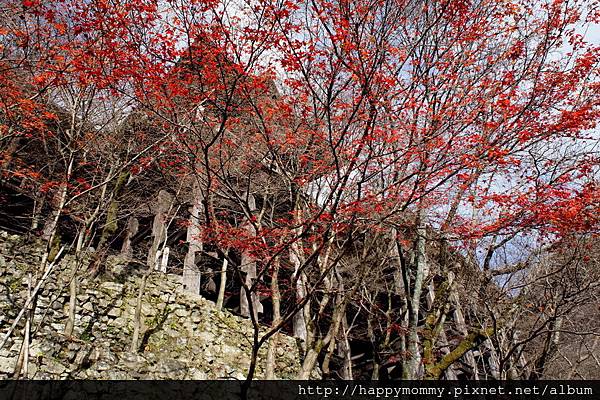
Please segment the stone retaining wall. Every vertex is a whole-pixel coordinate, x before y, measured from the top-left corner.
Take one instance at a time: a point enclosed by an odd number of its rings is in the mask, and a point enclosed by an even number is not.
[[[140,277],[120,260],[112,258],[113,281],[92,281],[85,279],[80,282],[75,328],[72,339],[63,335],[68,309],[68,282],[75,260],[67,254],[49,278],[40,295],[33,325],[35,332],[30,350],[29,378],[36,379],[244,379],[249,363],[252,335],[252,327],[250,321],[234,315],[226,310],[217,310],[213,303],[201,297],[182,292],[179,276],[154,273],[149,279],[142,309],[143,319],[142,344],[140,353],[129,352],[133,328],[133,320]],[[39,248],[24,245],[24,238],[0,231],[0,334],[4,335],[25,301],[27,272],[36,270],[41,254]],[[300,352],[295,339],[280,334],[276,360],[276,376],[281,379],[294,379],[300,367]],[[13,371],[22,342],[22,323],[9,342],[0,351],[0,379],[7,379]],[[262,350],[256,376],[259,380],[264,374],[265,345]]]

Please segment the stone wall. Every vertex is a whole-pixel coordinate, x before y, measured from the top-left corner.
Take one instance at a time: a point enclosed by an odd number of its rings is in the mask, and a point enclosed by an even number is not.
[[[33,324],[34,334],[30,352],[29,378],[38,379],[244,379],[249,363],[252,335],[252,327],[250,321],[234,315],[226,310],[217,310],[213,303],[201,297],[182,292],[179,276],[154,273],[149,279],[142,309],[143,321],[141,350],[137,353],[129,352],[133,328],[133,319],[140,280],[139,272],[113,257],[109,270],[113,273],[110,281],[91,280],[83,279],[80,283],[76,321],[73,337],[65,337],[63,333],[68,311],[68,280],[74,264],[73,256],[66,255],[49,278],[40,295]],[[0,332],[2,338],[26,300],[26,275],[37,267],[41,254],[39,247],[24,245],[24,238],[0,232]],[[285,335],[279,335],[276,362],[276,377],[282,379],[294,379],[300,367],[300,352],[295,339]],[[0,351],[0,379],[7,379],[12,373],[20,350],[24,325],[20,324],[9,342]],[[256,378],[264,377],[265,345],[261,352]]]

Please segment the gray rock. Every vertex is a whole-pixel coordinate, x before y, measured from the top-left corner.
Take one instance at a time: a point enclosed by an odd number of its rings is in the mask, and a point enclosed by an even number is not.
[[[33,379],[35,378],[37,373],[38,373],[38,366],[34,363],[30,363],[28,367],[28,375],[27,375],[29,379]]]
[[[15,354],[19,352],[20,352],[21,344],[21,340],[17,341],[15,341],[10,348],[10,350],[11,354]]]
[[[67,369],[65,366],[58,362],[53,360],[46,359],[46,364],[41,366],[40,371],[43,372],[53,375],[59,375],[66,371]]]
[[[69,344],[68,342],[67,349],[70,350],[77,351],[81,348],[81,344],[80,344],[76,342],[70,342]]]
[[[111,282],[103,282],[100,286],[102,289],[114,292],[121,292],[123,289],[124,285],[119,283]]]
[[[92,327],[92,336],[97,340],[102,338],[103,336],[104,330],[105,332],[107,328],[105,325],[101,324],[94,324]]]
[[[105,379],[114,380],[130,380],[134,378],[126,372],[112,369],[107,371],[106,372],[102,377]]]
[[[207,343],[212,343],[216,341],[216,340],[215,336],[211,333],[204,331],[206,332],[199,332],[196,336],[196,338],[202,342]]]
[[[81,294],[76,296],[77,300],[81,303],[87,302],[89,300],[90,296],[86,294]]]
[[[165,327],[164,330],[165,334],[169,337],[173,339],[179,338],[181,335],[181,333],[179,331],[175,330],[170,327]]]
[[[142,365],[147,361],[143,357],[137,354],[128,352],[121,354],[118,362],[120,366],[130,370],[134,370],[135,371],[139,369],[141,365]]]
[[[196,368],[191,368],[188,370],[189,378],[189,379],[196,380],[204,380],[208,379],[208,375],[204,372]]]
[[[44,356],[53,354],[55,350],[55,346],[53,343],[44,341],[40,339],[39,340],[35,339],[32,343],[30,347],[30,355],[34,357]]]
[[[16,358],[0,357],[0,373],[4,373],[9,374],[13,372],[16,362]]]
[[[196,311],[193,311],[191,315],[191,321],[194,323],[199,323],[202,321],[202,317],[200,313]]]
[[[181,317],[189,317],[191,313],[183,308],[177,308],[174,312],[176,316]]]
[[[187,369],[187,365],[179,360],[171,359],[165,359],[158,362],[155,367],[155,371],[161,374],[165,374],[167,376],[174,373],[188,370]]]
[[[105,348],[101,350],[101,355],[100,355],[102,359],[113,364],[116,364],[119,358],[115,355],[113,350]]]
[[[120,329],[126,327],[128,324],[128,320],[124,319],[126,318],[119,317],[112,321],[109,325]]]
[[[156,314],[156,309],[151,305],[147,303],[142,303],[141,312],[143,316],[152,316]],[[135,313],[135,308],[134,311]]]
[[[89,362],[90,362],[90,352],[86,349],[85,349],[78,352],[75,357],[73,363],[77,368]]]
[[[63,304],[62,302],[58,301],[53,301],[51,305],[51,308],[56,311],[62,310],[64,305]]]
[[[122,313],[122,310],[119,308],[112,308],[108,311],[107,315],[111,317],[120,317]]]
[[[106,371],[111,369],[112,367],[108,362],[104,361],[98,361],[95,365],[95,369],[99,371]]]

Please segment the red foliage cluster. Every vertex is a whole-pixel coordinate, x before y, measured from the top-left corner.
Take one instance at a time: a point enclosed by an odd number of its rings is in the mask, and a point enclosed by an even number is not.
[[[480,236],[515,229],[538,229],[561,235],[598,229],[598,166],[583,136],[597,137],[593,130],[599,118],[598,48],[588,44],[573,28],[581,19],[596,20],[598,15],[568,1],[438,1],[425,3],[401,1],[385,19],[383,2],[342,2],[319,0],[308,3],[260,1],[255,6],[227,12],[219,1],[180,0],[176,1],[129,0],[116,3],[103,0],[62,0],[44,2],[27,0],[9,5],[17,19],[0,25],[4,55],[0,62],[0,132],[3,137],[20,136],[45,142],[58,133],[56,108],[67,105],[51,101],[57,92],[88,93],[112,104],[125,101],[148,118],[156,131],[165,134],[163,141],[152,142],[152,132],[142,131],[133,138],[113,138],[141,150],[151,147],[154,151],[124,162],[134,176],[150,168],[182,178],[191,174],[201,175],[211,190],[226,190],[234,175],[253,177],[269,161],[285,184],[311,199],[300,219],[277,218],[251,232],[233,224],[212,238],[224,247],[244,248],[258,258],[265,257],[301,227],[323,237],[358,226],[375,230],[422,210],[449,224],[457,239],[478,232]],[[72,173],[67,178],[74,194],[91,189],[93,179]],[[43,194],[61,183],[49,177],[39,187]],[[41,169],[13,169],[40,181]],[[69,150],[80,151],[91,142],[73,141]],[[2,148],[2,164],[7,163],[13,154]],[[551,56],[568,47],[567,56]],[[466,217],[475,208],[478,218]]]

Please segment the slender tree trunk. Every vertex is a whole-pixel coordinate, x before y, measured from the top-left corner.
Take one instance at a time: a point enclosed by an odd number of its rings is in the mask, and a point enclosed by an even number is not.
[[[342,372],[342,379],[347,380],[353,380],[353,375],[352,354],[349,340],[348,339],[348,324],[347,319],[345,314],[342,319],[341,336],[341,340],[339,340],[339,356],[343,359]]]
[[[258,276],[256,263],[251,255],[247,251],[243,251],[242,253],[240,269],[244,274],[244,281],[240,293],[240,312],[242,316],[249,317],[250,315],[250,308],[248,302],[248,297],[246,292],[252,288]],[[250,294],[250,300],[252,303],[252,310],[254,315],[254,319],[258,321],[258,313],[263,313],[263,308],[256,293],[253,289]],[[243,227],[249,234],[249,236],[255,236],[257,233],[254,227],[250,221],[246,221]],[[250,212],[254,214],[256,210],[255,198],[249,193],[248,198]]]
[[[72,154],[67,167],[67,172],[65,178],[66,182],[62,183],[58,192],[55,198],[55,203],[56,205],[53,209],[50,218],[48,218],[44,226],[42,234],[42,239],[50,244],[55,234],[59,218],[62,213],[66,200],[67,195],[68,183],[71,175],[74,159]]]
[[[327,347],[332,340],[336,337],[342,324],[342,318],[345,318],[346,309],[348,302],[354,295],[362,283],[362,277],[357,280],[349,291],[340,292],[336,298],[339,302],[334,305],[333,310],[332,321],[326,336],[322,339],[316,339],[308,349],[300,372],[298,376],[298,380],[308,380],[314,369],[319,355],[323,349]],[[343,287],[341,279],[338,279],[339,284]]]
[[[148,280],[154,271],[161,269],[160,265],[164,263],[162,255],[166,247],[164,245],[162,249],[157,251],[155,255],[155,259],[153,264],[148,266],[141,280],[141,281],[136,302],[136,307],[134,315],[134,327],[130,349],[131,352],[139,352],[139,340],[142,327],[141,311],[143,302],[143,298]]]
[[[536,380],[543,379],[546,367],[548,362],[557,351],[560,338],[560,331],[562,327],[563,319],[562,317],[556,317],[550,325],[550,329],[546,336],[543,349],[541,354],[536,361],[532,372],[529,377],[529,379]]]
[[[69,308],[68,317],[65,325],[64,332],[66,336],[72,336],[73,334],[75,322],[76,304],[77,289],[78,285],[77,278],[77,265],[73,266],[73,271],[69,285]]]
[[[41,215],[45,202],[45,196],[40,196],[34,201],[34,205],[32,215],[31,230],[34,231],[38,229]]]
[[[280,293],[278,279],[280,264],[279,258],[276,258],[273,262],[273,271],[271,277],[271,296],[273,307],[273,316],[272,327],[275,328],[279,323],[281,319],[280,302]],[[266,365],[265,379],[271,380],[276,379],[275,372],[276,357],[275,357],[278,346],[279,338],[279,334],[275,333],[269,340]]]
[[[426,243],[426,222],[422,210],[419,214],[419,222],[417,230],[416,252],[415,263],[415,273],[414,286],[409,309],[409,319],[407,345],[407,356],[404,362],[403,369],[403,379],[417,379],[419,375],[420,363],[421,358],[420,355],[418,331],[420,300],[423,282],[428,273],[428,269],[425,249]]]
[[[292,243],[290,247],[289,254],[290,261],[294,267],[294,271],[292,275],[292,282],[296,282],[294,289],[295,293],[295,298],[297,303],[301,303],[307,294],[305,284],[306,280],[304,274],[300,269],[305,261],[302,246],[301,229],[296,229],[297,240]],[[294,337],[301,339],[304,352],[312,345],[308,330],[308,326],[310,315],[310,302],[307,302],[305,307],[294,315],[292,320]],[[297,191],[293,192],[292,197],[294,204],[294,217],[299,227],[302,220],[302,211],[300,201],[300,196]]]
[[[458,294],[455,289],[452,289],[450,296],[451,301],[454,306],[454,313],[453,317],[455,322],[455,325],[458,331],[465,336],[469,334],[464,316],[462,310],[462,308]],[[473,376],[472,379],[477,380],[479,379],[478,368],[473,354],[469,349],[464,356],[467,363],[471,368],[473,372]]]
[[[188,244],[188,250],[184,259],[183,276],[183,284],[184,290],[194,294],[200,294],[201,284],[201,273],[196,263],[196,254],[202,251],[203,245],[199,237],[200,233],[200,216],[202,213],[204,196],[197,182],[194,186],[193,193],[192,205],[190,209],[190,215],[188,223],[186,240]]]
[[[228,249],[225,252],[226,257],[224,257],[220,273],[220,283],[218,296],[216,306],[219,310],[223,307],[225,291],[227,276],[228,261],[227,257],[228,253]]]
[[[242,255],[240,268],[244,275],[245,282],[240,291],[240,314],[245,317],[250,317],[250,307],[248,301],[248,296],[246,295],[246,291],[251,289],[257,277],[257,270],[256,263],[245,251]],[[252,311],[256,320],[258,317],[258,313],[263,313],[263,308],[255,291],[250,292],[250,299],[252,302]]]
[[[78,235],[75,253],[75,263],[74,263],[69,284],[69,312],[64,332],[66,336],[72,336],[74,328],[75,322],[76,306],[78,286],[78,270],[81,262],[83,245],[85,240],[87,224],[83,226]]]
[[[317,359],[323,348],[329,345],[336,335],[341,325],[341,321],[346,309],[346,303],[344,302],[336,307],[332,318],[332,322],[326,336],[322,339],[317,339],[313,345],[308,349],[300,372],[298,378],[300,380],[309,380],[312,373],[316,365]]]
[[[336,348],[337,341],[337,337],[333,337],[329,343],[327,350],[327,352],[323,358],[322,369],[323,378],[326,379],[330,379],[331,375],[330,364],[331,358]]]
[[[136,303],[136,307],[134,317],[134,327],[130,349],[131,352],[136,353],[139,351],[139,342],[140,332],[142,328],[141,313],[142,306],[143,302],[143,298],[148,280],[149,278],[156,268],[156,264],[160,261],[158,260],[160,253],[157,253],[157,257],[155,265],[149,266],[145,272],[141,280],[140,286],[138,291],[138,295]]]
[[[322,365],[322,369],[323,375],[326,379],[330,376],[331,372],[329,366],[331,358],[336,348],[338,340],[339,333],[340,328],[339,327],[329,342],[327,350],[327,353],[324,358]],[[336,299],[336,304],[343,304],[344,301],[343,296],[345,295],[346,289],[345,291],[343,280],[340,274],[336,274],[336,277],[338,284]],[[344,329],[344,324],[346,320],[346,316],[345,313],[340,316],[341,331]]]
[[[317,340],[314,346],[308,349],[307,353],[303,362],[301,370],[298,377],[298,380],[309,380],[313,370],[314,370],[317,360],[322,348],[324,345],[323,340]]]
[[[379,380],[380,372],[379,347],[377,344],[377,338],[376,338],[373,326],[373,317],[371,313],[367,316],[367,336],[368,336],[373,354],[372,365],[371,380],[375,381]]]
[[[31,303],[27,309],[27,316],[25,322],[24,335],[23,340],[20,351],[18,360],[13,373],[13,379],[18,379],[22,375],[26,379],[28,378],[29,362],[29,353],[31,329],[31,325],[33,318]],[[27,285],[27,289],[28,299],[31,295],[32,285],[32,277],[31,272],[28,277]]]
[[[303,300],[306,295],[303,277],[299,270],[303,262],[303,258],[300,249],[299,242],[293,242],[290,248],[290,260],[294,268],[294,272],[292,276],[292,281],[296,280],[295,293],[296,302],[299,303]],[[293,327],[294,337],[301,339],[303,342],[305,352],[308,340],[307,325],[306,323],[304,309],[301,309],[293,316]]]

